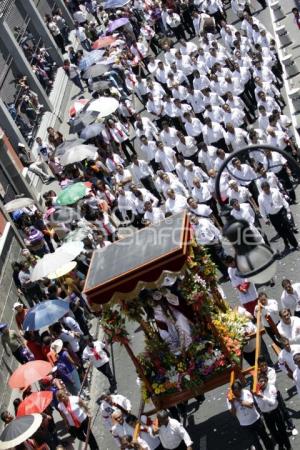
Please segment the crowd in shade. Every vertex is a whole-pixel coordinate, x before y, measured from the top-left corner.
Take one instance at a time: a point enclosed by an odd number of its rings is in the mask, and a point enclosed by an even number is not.
[[[130,399],[117,391],[117,381],[111,365],[109,349],[105,341],[94,337],[91,328],[92,315],[83,290],[93,251],[113,245],[124,233],[153,225],[174,214],[186,211],[189,215],[196,242],[205,248],[219,270],[219,283],[230,282],[236,291],[236,303],[240,313],[249,318],[249,333],[254,331],[258,304],[262,311],[263,323],[269,336],[281,350],[278,364],[300,391],[300,284],[283,279],[281,300],[270,299],[251,282],[239,276],[234,258],[222,246],[223,210],[235,220],[245,219],[258,240],[270,246],[261,224],[271,226],[282,247],[278,258],[299,250],[296,235],[298,231],[290,206],[296,203],[294,185],[299,181],[283,156],[270,150],[250,152],[246,157],[233,159],[220,178],[221,202],[217,200],[215,184],[217,173],[229,154],[246,146],[268,144],[286,151],[298,162],[299,156],[290,118],[285,114],[282,69],[273,37],[254,14],[253,3],[266,9],[266,2],[207,0],[126,1],[112,0],[106,2],[66,0],[66,4],[74,20],[74,31],[68,28],[59,10],[45,17],[46,24],[65,59],[63,70],[80,91],[70,111],[70,132],[72,140],[57,129],[49,128],[47,140],[36,138],[38,156],[36,160],[23,149],[19,149],[23,164],[45,184],[55,182],[43,195],[45,208],[43,212],[32,204],[13,212],[12,217],[26,244],[20,259],[13,263],[13,276],[20,298],[14,305],[17,332],[4,323],[0,324],[2,345],[7,355],[11,354],[22,366],[43,361],[51,365],[51,370],[38,380],[40,394],[51,392],[51,400],[43,412],[43,422],[34,435],[18,447],[61,449],[70,444],[57,437],[55,421],[62,419],[69,434],[97,450],[101,446],[89,428],[88,387],[89,371],[92,366],[106,377],[109,388],[99,399],[100,414],[105,430],[112,435],[116,448],[148,450],[161,449],[194,449],[192,438],[182,424],[184,405],[159,412],[154,421],[145,420],[138,439],[132,442],[136,420]],[[256,448],[272,448],[291,449],[289,435],[297,432],[276,385],[276,373],[266,346],[262,340],[262,355],[259,361],[260,392],[255,396],[236,381],[232,387],[234,397],[228,399],[228,408],[241,426],[241,431],[249,434]],[[26,55],[35,59],[35,67],[51,80],[53,65],[43,51],[33,51],[28,38],[23,44]],[[47,271],[40,261],[51,261],[51,255],[71,264],[61,273]],[[30,385],[23,386],[18,399],[14,401],[16,416],[25,399],[34,393]],[[251,366],[254,362],[256,342],[250,341],[244,349],[244,357]],[[49,300],[57,301],[57,318],[45,312],[42,305]],[[3,410],[1,418],[7,425],[14,420],[14,414]],[[266,318],[270,314],[280,334],[275,335]],[[238,19],[233,26],[227,22],[227,11]],[[76,46],[69,45],[70,30],[75,34]],[[29,90],[31,104],[38,101]],[[29,89],[23,78],[24,89]]]

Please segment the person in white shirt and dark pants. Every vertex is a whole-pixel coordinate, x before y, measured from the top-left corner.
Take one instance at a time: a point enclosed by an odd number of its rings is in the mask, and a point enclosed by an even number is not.
[[[266,429],[258,411],[255,406],[253,395],[247,390],[242,388],[242,385],[240,381],[235,381],[231,387],[233,396],[227,399],[227,406],[232,415],[236,417],[240,424],[241,428],[246,430],[251,433],[255,447],[256,448],[261,448],[260,439],[263,441],[264,445],[267,450],[274,450],[274,446],[266,431]]]
[[[270,188],[270,184],[265,180],[261,185],[262,192],[259,194],[258,201],[260,211],[262,218],[266,220],[266,224],[272,223],[279,236],[283,239],[285,246],[284,252],[289,251],[289,243],[294,250],[298,250],[298,243],[293,232],[291,224],[289,223],[288,216],[290,213],[290,208],[287,202],[278,190]]]
[[[83,351],[82,357],[83,361],[88,361],[99,371],[105,376],[106,376],[110,384],[110,392],[115,393],[117,387],[117,383],[115,377],[112,372],[109,362],[109,354],[105,347],[105,344],[101,341],[93,341],[93,337],[88,337],[87,344]]]
[[[282,415],[279,406],[277,398],[277,391],[276,387],[272,384],[268,382],[268,378],[266,374],[260,373],[258,377],[259,388],[258,392],[254,394],[257,404],[264,418],[266,424],[269,430],[274,441],[279,444],[279,449],[291,449],[291,445],[287,433]]]
[[[153,435],[158,434],[159,437],[162,444],[163,449],[170,450],[192,450],[192,446],[193,442],[184,427],[175,419],[169,417],[169,413],[165,410],[161,410],[157,415],[158,425],[158,430],[153,430]]]

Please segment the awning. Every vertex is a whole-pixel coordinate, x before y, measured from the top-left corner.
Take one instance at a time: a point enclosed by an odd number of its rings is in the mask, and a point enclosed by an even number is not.
[[[92,309],[97,310],[97,305],[124,299],[136,298],[141,289],[158,287],[163,283],[165,276],[173,274],[178,275],[184,271],[189,249],[189,244],[191,236],[191,230],[187,214],[181,213],[172,216],[157,224],[132,233],[129,237],[120,240],[105,248],[94,251],[84,289],[86,295]]]

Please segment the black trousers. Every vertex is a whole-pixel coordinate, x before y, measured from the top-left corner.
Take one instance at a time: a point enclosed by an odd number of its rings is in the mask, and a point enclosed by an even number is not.
[[[272,411],[267,413],[263,413],[264,420],[270,432],[273,439],[276,443],[280,445],[284,445],[286,449],[292,448],[288,437],[283,419],[278,407]]]
[[[128,161],[132,160],[131,159],[130,155],[128,151],[128,148],[134,154],[136,154],[136,152],[133,145],[130,141],[129,138],[121,143],[121,147]]]
[[[271,440],[268,435],[265,427],[263,422],[260,417],[257,421],[250,425],[244,426],[241,427],[246,430],[250,433],[253,439],[253,443],[257,449],[262,449],[259,439],[263,441],[266,450],[274,450],[274,446]]]
[[[88,418],[86,418],[81,424],[79,428],[74,427],[70,425],[69,431],[72,436],[78,439],[83,442],[85,442],[88,430]],[[88,443],[90,447],[91,450],[98,450],[99,448],[96,440],[91,430],[90,430]]]
[[[110,367],[110,365],[108,361],[107,363],[106,363],[100,367],[97,368],[97,370],[101,372],[104,376],[106,376],[110,384],[110,390],[112,394],[115,390],[117,386],[117,383],[115,378]]]
[[[224,277],[228,277],[228,270],[223,261],[225,254],[224,250],[221,244],[216,244],[212,245],[209,245],[205,246],[205,248],[210,257]]]
[[[217,141],[213,143],[212,143],[208,145],[212,145],[218,148],[220,148],[224,150],[226,152],[228,152],[229,151],[226,143],[224,138],[222,138]]]
[[[160,194],[159,193],[156,188],[153,180],[151,176],[151,175],[148,176],[140,179],[140,180],[144,187],[148,190],[159,200],[161,200]]]
[[[172,28],[172,30],[177,40],[183,39],[186,40],[186,37],[184,29],[182,25],[177,26],[176,28]]]
[[[293,185],[285,167],[282,167],[282,169],[276,175],[282,184],[284,188],[287,192],[292,202],[295,202],[296,200],[296,195],[294,190]]]
[[[59,34],[56,36],[53,35],[53,37],[57,45],[63,54],[65,53],[65,49],[63,36],[60,34]]]
[[[298,246],[298,243],[295,237],[287,218],[287,214],[285,208],[282,208],[278,213],[270,215],[269,216],[270,221],[280,237],[282,238],[287,247],[289,243],[294,248]]]

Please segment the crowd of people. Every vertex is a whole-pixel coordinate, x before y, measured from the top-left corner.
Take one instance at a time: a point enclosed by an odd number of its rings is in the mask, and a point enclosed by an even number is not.
[[[221,274],[220,283],[230,281],[237,293],[240,314],[249,317],[249,335],[254,332],[258,305],[262,310],[262,321],[267,333],[279,350],[278,365],[292,379],[300,393],[300,329],[299,284],[283,279],[281,303],[269,298],[251,282],[240,277],[233,257],[228,255],[222,244],[222,231],[225,220],[246,220],[258,241],[270,245],[261,223],[272,226],[284,245],[279,257],[299,248],[296,235],[298,231],[290,207],[297,202],[294,186],[298,179],[282,156],[269,150],[251,152],[244,158],[234,158],[220,177],[221,203],[217,199],[215,188],[216,174],[229,154],[248,145],[269,144],[286,151],[298,162],[299,152],[292,132],[291,121],[283,112],[285,104],[281,92],[283,85],[282,71],[273,37],[253,14],[252,2],[232,0],[230,6],[240,20],[236,27],[227,23],[227,4],[221,0],[135,1],[119,9],[107,10],[96,1],[67,0],[66,4],[74,17],[76,38],[82,47],[77,52],[69,45],[69,30],[59,10],[45,19],[57,45],[66,56],[63,68],[82,94],[89,89],[93,98],[114,96],[119,102],[118,110],[101,122],[101,132],[86,142],[97,147],[97,158],[63,167],[56,150],[68,140],[60,131],[49,127],[47,141],[37,138],[38,164],[24,157],[25,164],[47,184],[56,179],[62,191],[79,181],[90,182],[88,192],[74,206],[67,221],[55,221],[55,214],[60,209],[56,202],[58,193],[52,189],[44,193],[45,213],[31,206],[13,213],[13,218],[24,237],[26,246],[21,259],[13,263],[13,278],[21,298],[25,298],[28,308],[20,300],[13,305],[18,331],[11,330],[7,324],[0,324],[2,344],[7,355],[12,354],[21,365],[35,359],[49,361],[53,366],[52,375],[40,381],[40,389],[54,392],[52,405],[44,414],[43,425],[29,444],[34,448],[46,442],[49,448],[63,448],[56,434],[53,411],[59,412],[71,436],[87,442],[93,450],[99,447],[89,425],[90,410],[82,397],[89,397],[84,380],[91,364],[108,379],[109,391],[99,398],[99,407],[105,429],[111,433],[116,446],[123,449],[193,449],[193,441],[179,420],[184,408],[160,411],[151,423],[145,418],[138,440],[133,443],[134,429],[138,418],[131,413],[131,401],[117,392],[117,381],[112,370],[108,346],[91,336],[91,314],[82,291],[93,251],[112,245],[126,229],[138,229],[156,224],[172,214],[188,211],[197,244],[204,246]],[[263,340],[259,374],[260,391],[253,394],[236,381],[228,398],[228,407],[259,449],[261,438],[266,449],[291,448],[288,432],[297,433],[276,385],[276,372]],[[44,279],[32,282],[31,274],[37,260],[67,241],[77,240],[79,235],[85,249],[76,259],[77,267],[59,281]],[[24,331],[23,323],[29,308],[47,299],[64,299],[70,304],[70,313],[41,333]],[[93,78],[83,79],[80,63],[103,33],[116,37],[115,43],[103,50],[103,60],[110,60],[109,68],[102,78],[110,81],[109,88],[93,91]],[[244,359],[253,366],[255,356],[255,340],[251,339],[244,348]],[[113,22],[126,17],[127,23],[112,32],[107,31]],[[12,421],[14,416],[5,410],[1,416],[5,423]],[[22,394],[23,398],[32,392],[27,388]]]

